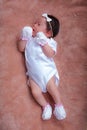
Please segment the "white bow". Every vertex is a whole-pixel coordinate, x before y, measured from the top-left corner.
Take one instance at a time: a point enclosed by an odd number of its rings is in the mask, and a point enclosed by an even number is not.
[[[52,19],[48,17],[47,13],[45,13],[41,15],[46,18],[47,22],[53,21],[52,20]]]

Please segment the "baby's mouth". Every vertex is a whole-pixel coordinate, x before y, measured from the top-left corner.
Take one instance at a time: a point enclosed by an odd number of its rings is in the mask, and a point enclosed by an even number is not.
[[[33,36],[36,36],[36,31],[33,27]]]
[[[33,33],[35,33],[35,29],[33,27]]]

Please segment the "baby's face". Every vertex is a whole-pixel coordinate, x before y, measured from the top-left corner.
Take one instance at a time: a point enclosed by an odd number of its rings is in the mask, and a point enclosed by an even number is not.
[[[47,37],[47,30],[46,23],[46,19],[43,17],[42,17],[38,19],[34,24],[32,28],[33,28],[33,36],[36,36],[37,32],[43,32]]]

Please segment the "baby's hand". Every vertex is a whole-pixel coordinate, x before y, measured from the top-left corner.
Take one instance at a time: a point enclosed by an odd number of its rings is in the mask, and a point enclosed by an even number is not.
[[[48,39],[47,38],[43,32],[38,32],[36,36],[37,38],[36,39],[38,44],[42,46],[43,46],[48,43]]]
[[[32,36],[32,28],[30,26],[26,26],[22,29],[21,38],[23,40],[28,40],[29,37]]]

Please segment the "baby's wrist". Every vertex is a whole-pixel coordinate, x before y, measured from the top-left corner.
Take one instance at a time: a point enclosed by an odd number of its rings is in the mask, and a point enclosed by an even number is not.
[[[39,43],[40,46],[43,47],[48,44],[47,42],[45,43]]]

